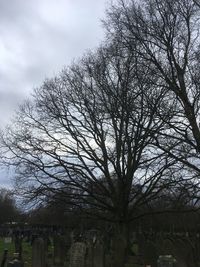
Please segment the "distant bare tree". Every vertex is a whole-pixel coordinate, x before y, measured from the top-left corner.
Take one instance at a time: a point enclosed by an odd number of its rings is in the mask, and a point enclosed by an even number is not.
[[[17,206],[13,193],[8,189],[4,188],[0,188],[0,224],[13,222],[18,221],[18,220],[20,217],[20,212]]]

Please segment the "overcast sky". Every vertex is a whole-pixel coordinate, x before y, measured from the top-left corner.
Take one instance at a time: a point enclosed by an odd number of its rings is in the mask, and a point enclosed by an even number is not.
[[[2,128],[10,120],[18,104],[31,94],[32,89],[41,85],[42,81],[46,78],[54,76],[62,69],[64,65],[68,65],[74,59],[79,57],[88,49],[96,48],[103,39],[103,31],[100,19],[103,18],[108,1],[104,0],[0,0],[0,115],[0,127]],[[7,179],[5,173],[0,171],[0,179],[1,185],[10,183]]]
[[[64,65],[69,65],[73,58],[80,57],[86,49],[92,48],[98,45],[102,39],[103,33],[100,20],[104,15],[106,0],[0,0],[0,114],[0,125],[6,122],[18,102],[30,93],[33,88],[39,86],[45,78],[53,76],[61,70]]]

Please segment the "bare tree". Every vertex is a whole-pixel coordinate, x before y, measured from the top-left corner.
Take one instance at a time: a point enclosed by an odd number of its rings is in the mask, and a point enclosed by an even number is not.
[[[19,220],[20,216],[20,211],[17,206],[15,199],[12,192],[9,190],[5,188],[0,188],[0,224],[14,222]]]
[[[140,215],[143,210],[139,208],[159,197],[163,189],[174,187],[177,181],[172,174],[172,170],[175,160],[164,156],[155,155],[155,148],[151,145],[155,135],[164,128],[164,122],[158,119],[157,111],[166,95],[165,89],[157,87],[157,76],[153,77],[152,68],[148,65],[143,65],[139,63],[137,55],[121,46],[121,42],[116,42],[100,49],[96,53],[87,55],[79,62],[64,70],[59,77],[45,81],[41,88],[35,90],[32,100],[25,103],[20,109],[12,125],[1,136],[2,157],[5,163],[15,167],[16,179],[16,184],[23,195],[31,199],[36,199],[57,192],[66,193],[66,202],[82,210],[87,214],[113,223],[116,235],[119,240],[114,266],[123,266],[127,237],[128,224]],[[168,116],[168,110],[163,116]],[[119,243],[122,247],[119,250]]]
[[[117,5],[108,10],[108,17],[105,25],[108,31],[108,36],[113,40],[122,39],[121,45],[135,52],[143,63],[153,66],[154,72],[154,76],[158,76],[159,85],[168,91],[168,101],[166,97],[162,107],[159,111],[161,120],[165,121],[167,127],[160,132],[159,136],[155,136],[156,144],[160,149],[179,162],[182,172],[186,179],[190,179],[198,184],[198,178],[200,171],[200,158],[199,154],[200,150],[200,130],[199,126],[200,112],[200,79],[199,72],[200,54],[199,23],[200,13],[198,1],[182,0],[173,1],[169,0],[164,1],[158,0],[131,1],[119,0]],[[171,111],[168,118],[163,117],[163,110],[170,107]]]
[[[131,221],[154,211],[146,208],[154,205],[166,192],[171,196],[180,198],[185,195],[189,203],[191,198],[198,202],[200,134],[199,125],[200,99],[199,68],[199,7],[194,1],[184,0],[171,1],[145,0],[139,2],[119,0],[118,4],[108,11],[108,18],[106,24],[110,44],[86,56],[76,64],[66,69],[56,78],[45,81],[41,87],[34,91],[33,99],[24,103],[12,124],[1,136],[2,161],[15,168],[17,186],[21,193],[30,199],[39,200],[50,195],[62,195],[62,200],[88,215],[113,223],[117,242],[114,266],[123,267],[128,233],[128,226]]]

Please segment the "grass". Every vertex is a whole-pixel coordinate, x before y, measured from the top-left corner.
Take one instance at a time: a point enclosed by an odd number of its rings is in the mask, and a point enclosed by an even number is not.
[[[7,262],[11,261],[12,260],[14,255],[15,249],[14,243],[11,238],[9,239],[4,238],[0,238],[0,262],[1,264],[3,257],[5,248],[6,249],[8,250]],[[22,255],[23,260],[25,264],[24,267],[31,267],[31,253],[32,255],[31,245],[28,243],[24,241],[23,240],[22,246],[23,250]]]

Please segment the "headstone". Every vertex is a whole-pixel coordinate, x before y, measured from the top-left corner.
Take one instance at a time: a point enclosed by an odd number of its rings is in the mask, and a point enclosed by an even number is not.
[[[41,238],[37,238],[33,241],[32,252],[32,267],[46,267],[46,248],[44,240]]]
[[[94,245],[90,239],[90,242],[87,242],[87,246],[86,261],[86,266],[89,267],[94,267],[94,251],[93,253],[94,249]]]
[[[102,244],[97,240],[97,241],[94,247],[93,252],[94,253],[93,257],[94,263],[94,267],[104,267],[104,249]]]
[[[86,248],[86,247],[85,243],[81,242],[76,242],[74,243],[73,243],[70,249],[70,260],[69,267],[84,267],[85,265]]]
[[[22,236],[18,235],[16,235],[14,239],[15,248],[15,252],[18,253],[18,259],[21,259],[22,255]]]
[[[160,267],[174,267],[176,262],[176,259],[171,255],[162,255],[160,256],[159,257],[157,262],[157,266]]]
[[[54,239],[54,266],[57,267],[55,266],[61,267],[59,266],[64,266],[65,259],[66,253],[66,251],[65,240],[63,236],[55,236]]]

